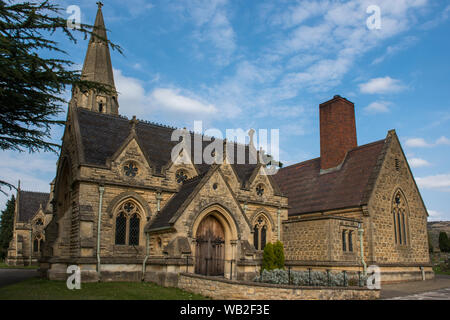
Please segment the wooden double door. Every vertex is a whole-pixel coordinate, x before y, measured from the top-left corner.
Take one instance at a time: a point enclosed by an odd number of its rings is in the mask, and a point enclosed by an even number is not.
[[[198,228],[196,235],[196,259],[195,272],[198,274],[213,276],[224,276],[225,250],[225,243],[224,230],[220,222],[213,216],[209,215],[203,219]]]

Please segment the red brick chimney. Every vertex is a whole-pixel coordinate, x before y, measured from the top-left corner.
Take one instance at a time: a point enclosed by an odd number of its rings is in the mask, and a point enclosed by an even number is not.
[[[348,151],[356,147],[357,147],[357,141],[354,104],[346,99],[336,95],[334,98],[324,103],[320,104],[320,133],[321,155],[321,169],[324,170],[334,168],[340,165],[344,159]]]

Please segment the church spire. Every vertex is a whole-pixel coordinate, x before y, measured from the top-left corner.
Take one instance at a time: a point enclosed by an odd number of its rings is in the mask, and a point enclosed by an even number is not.
[[[108,86],[112,89],[113,93],[109,94],[99,93],[93,90],[86,92],[82,92],[76,88],[73,94],[76,106],[85,108],[102,113],[118,114],[118,104],[110,53],[109,46],[107,42],[107,33],[102,12],[103,3],[97,2],[98,8],[93,33],[96,34],[91,36],[88,47],[82,71],[82,79],[100,83]]]

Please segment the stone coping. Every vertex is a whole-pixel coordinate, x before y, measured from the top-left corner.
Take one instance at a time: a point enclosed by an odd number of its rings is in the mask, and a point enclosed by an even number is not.
[[[250,286],[263,287],[273,288],[288,289],[315,290],[357,290],[364,291],[369,290],[365,287],[353,286],[349,286],[345,287],[335,286],[334,287],[328,286],[301,286],[278,284],[265,283],[248,281],[231,280],[223,278],[207,276],[197,274],[187,273],[180,273],[179,276],[183,276],[187,277],[200,279],[205,280],[216,281],[229,284],[238,285]],[[371,289],[371,291],[381,291],[378,289]]]
[[[285,263],[286,266],[303,266],[308,267],[306,266],[317,267],[358,267],[362,268],[363,266],[361,264],[352,262],[332,261],[304,261],[286,260]],[[379,267],[418,267],[416,268],[423,267],[432,267],[432,263],[392,263],[394,264],[385,263],[367,262],[367,265],[376,265]]]

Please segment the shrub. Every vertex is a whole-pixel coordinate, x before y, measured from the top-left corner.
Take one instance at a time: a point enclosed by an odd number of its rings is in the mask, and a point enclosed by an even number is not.
[[[450,240],[449,240],[447,235],[446,232],[440,232],[439,237],[439,246],[441,251],[444,252],[450,252]]]
[[[330,272],[329,275],[325,272],[317,271],[291,271],[290,278],[290,284],[297,286],[325,286],[340,287],[344,286],[344,275],[342,272],[336,273]],[[257,282],[277,284],[285,285],[289,283],[289,275],[288,271],[279,269],[270,270],[264,269],[260,276],[255,277],[254,281]],[[365,285],[368,277],[361,274],[361,279],[357,274],[347,275],[346,276],[345,286],[359,286],[361,280],[361,285]]]
[[[284,248],[282,242],[278,241],[274,244],[273,248],[275,259],[275,268],[280,269],[284,269],[285,258],[284,253]]]
[[[263,272],[265,270],[272,270],[276,268],[275,265],[275,258],[274,249],[272,243],[267,243],[265,247],[264,246],[263,256],[262,267],[261,271]]]

